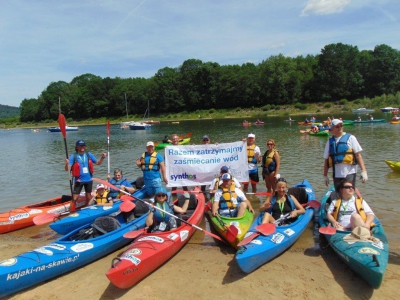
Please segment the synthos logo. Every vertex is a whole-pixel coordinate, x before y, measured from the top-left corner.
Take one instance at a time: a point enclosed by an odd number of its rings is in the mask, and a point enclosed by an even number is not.
[[[170,179],[174,181],[185,179],[194,180],[196,179],[196,174],[194,174],[190,175],[185,172],[186,173],[183,173],[179,175],[172,174],[170,175]]]

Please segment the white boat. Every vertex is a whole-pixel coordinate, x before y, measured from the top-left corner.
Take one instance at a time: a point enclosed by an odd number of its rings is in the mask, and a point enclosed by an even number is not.
[[[395,110],[399,110],[399,108],[387,107],[383,108],[381,108],[381,111],[384,112],[391,112]]]
[[[376,111],[373,109],[359,108],[357,109],[353,109],[352,112],[355,113],[361,113],[359,114],[366,113],[372,113]]]
[[[144,130],[149,129],[153,126],[151,124],[147,124],[142,122],[132,122],[129,124],[129,128],[132,130]]]
[[[125,129],[129,129],[129,125],[135,122],[133,121],[125,121],[127,122],[121,122],[120,124],[120,128],[124,130]],[[126,114],[127,120],[128,120],[128,111],[127,102],[126,93],[124,94],[125,100],[126,110]]]

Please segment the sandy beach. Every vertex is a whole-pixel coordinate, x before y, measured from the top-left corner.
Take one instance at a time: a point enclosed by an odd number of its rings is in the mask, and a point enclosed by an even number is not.
[[[20,292],[5,299],[177,299],[266,299],[396,299],[398,294],[397,289],[400,285],[400,245],[391,245],[389,263],[382,286],[377,290],[373,289],[355,273],[347,267],[333,252],[324,239],[313,238],[313,227],[311,223],[309,228],[295,244],[283,254],[250,274],[243,273],[237,266],[234,259],[234,250],[198,231],[184,248],[169,261],[135,286],[127,290],[121,290],[113,286],[104,275],[110,267],[112,259],[122,253],[124,248],[82,268]],[[2,243],[0,247],[0,260],[6,259],[18,254],[49,243],[57,237],[47,226],[29,228],[2,235]],[[208,228],[208,223],[205,218],[201,227]]]

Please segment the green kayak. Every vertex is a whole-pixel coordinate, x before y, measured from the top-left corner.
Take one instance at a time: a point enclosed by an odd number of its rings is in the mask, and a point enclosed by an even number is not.
[[[161,150],[165,148],[167,146],[173,145],[170,143],[155,143],[155,150]],[[187,138],[185,138],[177,143],[180,145],[188,145],[190,143],[190,139],[192,138],[189,137]]]
[[[316,132],[311,131],[310,130],[309,135],[316,136],[329,136],[330,134],[330,133],[326,131],[322,131]]]

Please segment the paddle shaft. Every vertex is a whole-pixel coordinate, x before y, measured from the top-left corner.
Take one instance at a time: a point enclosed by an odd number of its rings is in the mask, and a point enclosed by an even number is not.
[[[119,189],[110,183],[106,181],[102,180],[98,178],[93,178],[93,180],[97,181],[114,189],[119,190],[124,193],[128,194],[138,200],[142,202],[151,208],[154,208],[168,215],[185,223],[191,226],[196,229],[201,231],[208,235],[217,239],[225,243],[225,241],[221,238],[214,234],[205,230],[198,226],[180,218],[168,212],[139,198],[124,191]]]
[[[108,120],[107,125],[107,147],[108,151],[107,155],[108,159],[108,175],[110,175],[110,123]]]

